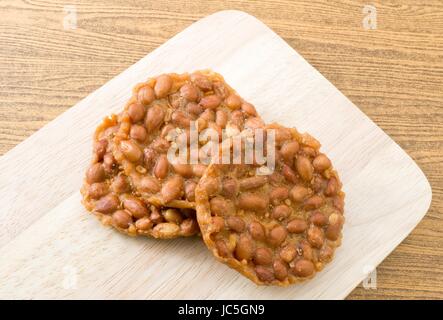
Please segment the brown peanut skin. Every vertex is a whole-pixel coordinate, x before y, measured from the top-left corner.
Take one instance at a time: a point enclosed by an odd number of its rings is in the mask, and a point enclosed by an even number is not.
[[[158,106],[159,105],[154,105],[148,109],[145,121],[145,126],[148,133],[152,132],[156,129],[162,124],[164,120],[165,112],[162,107]]]
[[[184,181],[182,177],[178,175],[175,175],[163,184],[163,186],[161,190],[161,194],[163,198],[164,203],[167,203],[175,199],[178,199],[183,191],[183,187]]]

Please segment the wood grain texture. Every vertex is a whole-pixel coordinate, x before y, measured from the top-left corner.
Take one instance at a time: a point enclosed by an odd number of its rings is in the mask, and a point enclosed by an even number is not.
[[[210,13],[227,8],[240,9],[253,14],[271,27],[379,125],[416,160],[428,177],[433,188],[433,201],[431,209],[419,226],[378,268],[378,290],[356,289],[349,298],[443,298],[442,240],[443,188],[442,150],[443,142],[442,116],[443,66],[443,6],[440,1],[428,1],[426,5],[419,5],[411,1],[375,3],[378,14],[378,30],[362,29],[362,9],[364,2],[344,1],[332,4],[325,2],[261,1],[260,5],[252,2],[204,2],[190,1],[183,5],[182,1],[131,2],[119,1],[94,2],[74,1],[78,14],[78,28],[74,30],[63,30],[63,1],[7,1],[0,2],[1,21],[0,26],[0,132],[0,152],[4,153],[65,110],[194,21]]]

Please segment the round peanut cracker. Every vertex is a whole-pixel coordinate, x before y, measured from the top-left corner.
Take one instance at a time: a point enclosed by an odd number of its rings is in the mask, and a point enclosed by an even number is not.
[[[194,191],[197,184],[207,167],[206,164],[170,163],[167,154],[173,144],[181,139],[189,146],[191,120],[198,124],[198,134],[209,127],[217,132],[224,130],[230,135],[234,135],[244,129],[263,126],[263,122],[257,114],[254,107],[245,101],[224,81],[223,77],[213,71],[199,71],[191,74],[164,74],[137,85],[133,90],[133,95],[122,112],[105,119],[96,131],[92,164],[87,173],[82,191],[86,208],[98,215],[105,224],[111,224],[119,230],[132,235],[140,234],[163,238],[191,235],[198,231],[195,215],[195,199]],[[98,177],[87,179],[93,170],[98,170]]]
[[[284,286],[310,279],[328,263],[332,260],[334,252],[341,242],[341,231],[344,220],[343,212],[344,198],[339,178],[327,156],[320,152],[320,143],[310,136],[278,125],[268,125],[266,130],[274,129],[276,139],[276,161],[275,170],[269,175],[257,175],[257,165],[249,164],[211,164],[200,181],[196,189],[196,206],[198,223],[205,243],[216,258],[241,273],[254,282],[261,285],[277,285]]]

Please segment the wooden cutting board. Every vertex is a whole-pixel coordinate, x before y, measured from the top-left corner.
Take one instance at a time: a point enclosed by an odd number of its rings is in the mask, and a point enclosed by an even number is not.
[[[432,196],[430,186],[424,174],[406,153],[329,82],[271,30],[253,17],[238,11],[222,11],[200,20],[139,61],[0,158],[0,298],[114,298],[159,299],[163,298],[298,299],[305,298],[342,299],[408,235],[428,210]],[[214,259],[199,238],[166,240],[127,237],[103,226],[81,206],[79,189],[91,155],[91,139],[94,129],[104,116],[121,110],[134,85],[150,76],[166,72],[182,72],[211,68],[224,75],[227,81],[247,100],[252,101],[267,122],[275,121],[309,132],[322,142],[322,149],[330,156],[343,181],[346,197],[344,238],[333,262],[313,280],[301,285],[285,288],[259,287]]]

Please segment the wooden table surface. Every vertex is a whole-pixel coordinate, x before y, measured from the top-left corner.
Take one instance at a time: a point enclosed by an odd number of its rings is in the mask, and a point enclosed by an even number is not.
[[[433,200],[430,210],[418,226],[377,269],[377,289],[365,289],[361,285],[350,294],[349,299],[443,299],[443,58],[443,1],[429,0],[424,5],[412,0],[375,2],[357,1],[243,1],[203,1],[193,0],[145,1],[103,0],[97,1],[1,0],[0,8],[0,155],[5,153],[34,132],[193,22],[216,11],[227,9],[243,10],[261,19],[303,56],[409,153],[426,174],[433,188]],[[376,6],[377,29],[369,30],[364,27],[363,20],[368,14],[362,10],[367,3]],[[70,23],[73,9],[77,17],[76,29]]]

